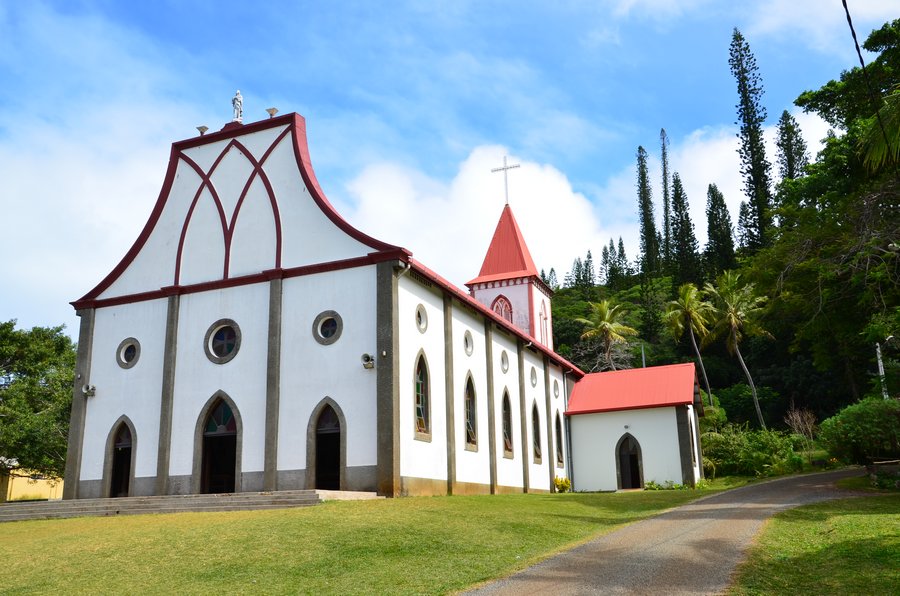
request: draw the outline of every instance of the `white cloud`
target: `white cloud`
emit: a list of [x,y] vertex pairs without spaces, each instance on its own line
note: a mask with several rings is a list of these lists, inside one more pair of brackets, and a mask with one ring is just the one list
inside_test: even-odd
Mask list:
[[[429,179],[414,170],[387,163],[369,166],[350,184],[348,190],[356,205],[346,213],[349,221],[378,238],[409,248],[418,260],[460,286],[477,275],[503,206],[503,181],[499,173],[490,172],[501,162],[507,150],[498,146],[482,146],[474,149],[448,184]],[[521,163],[520,167],[509,172],[510,203],[538,269],[556,268],[561,279],[575,258],[598,245],[609,233],[601,229],[595,206],[582,194],[574,191],[566,176],[551,166],[525,161],[510,155],[510,163]]]
[[[803,41],[810,47],[820,52],[844,55],[853,54],[853,45],[841,0],[766,0],[758,3],[751,3],[748,7],[755,7],[750,17],[747,33],[754,35],[768,35]],[[897,18],[897,3],[881,0],[858,0],[849,4],[851,14],[860,44],[873,28],[878,28],[886,21]]]

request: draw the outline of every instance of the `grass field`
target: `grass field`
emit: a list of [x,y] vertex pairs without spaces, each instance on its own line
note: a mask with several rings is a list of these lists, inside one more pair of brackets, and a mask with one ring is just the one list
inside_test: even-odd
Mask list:
[[900,494],[894,494],[832,501],[785,511],[770,520],[750,552],[748,559],[740,568],[731,594],[900,594]]
[[445,593],[512,572],[561,549],[709,493],[705,491],[659,491],[626,493],[414,498],[375,501],[331,502],[316,507],[288,510],[154,515],[19,522],[0,525],[0,557],[6,570],[0,589],[12,593],[336,593]]

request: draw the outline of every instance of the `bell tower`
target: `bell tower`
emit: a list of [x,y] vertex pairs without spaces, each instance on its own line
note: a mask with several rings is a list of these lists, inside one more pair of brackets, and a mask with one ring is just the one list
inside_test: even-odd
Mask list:
[[478,276],[465,284],[474,298],[547,348],[553,349],[551,310],[550,305],[552,290],[541,280],[510,206],[505,204]]

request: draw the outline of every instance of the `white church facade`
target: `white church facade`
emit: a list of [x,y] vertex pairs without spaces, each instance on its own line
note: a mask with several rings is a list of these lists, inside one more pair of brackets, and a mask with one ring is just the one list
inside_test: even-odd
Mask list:
[[408,250],[375,239],[349,225],[328,202],[313,174],[302,116],[290,114],[245,125],[234,121],[221,130],[173,144],[162,190],[143,232],[113,271],[74,305],[81,320],[64,498],[287,490],[309,488],[374,491],[387,496],[551,491],[554,478],[570,476],[569,441],[564,417],[568,395],[584,373],[553,351],[550,291],[540,279],[509,206],[504,209],[480,273],[464,292],[415,260]]

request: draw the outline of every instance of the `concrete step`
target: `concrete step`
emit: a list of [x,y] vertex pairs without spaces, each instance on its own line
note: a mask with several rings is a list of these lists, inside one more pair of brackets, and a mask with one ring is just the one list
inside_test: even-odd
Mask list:
[[312,506],[326,500],[356,500],[385,498],[369,492],[317,490],[292,490],[288,491],[151,496],[14,503],[0,504],[0,522],[36,519],[48,519],[90,516],[108,516],[145,514],[275,509]]

